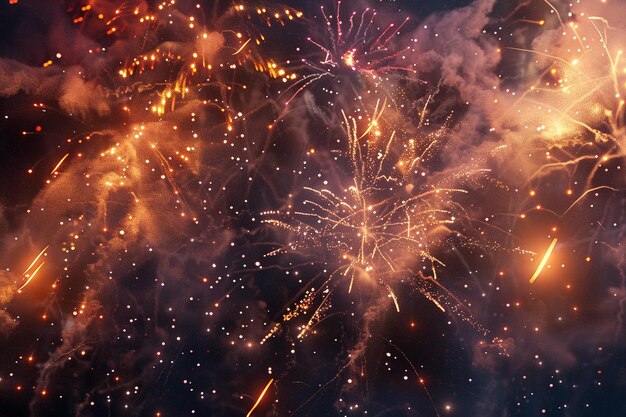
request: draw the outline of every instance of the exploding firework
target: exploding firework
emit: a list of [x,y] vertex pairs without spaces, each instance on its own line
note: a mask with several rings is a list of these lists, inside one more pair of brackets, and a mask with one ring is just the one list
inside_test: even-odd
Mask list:
[[289,1],[78,1],[11,0],[0,5],[0,91],[4,179],[0,184],[0,261],[0,337],[7,337],[0,366],[0,410],[9,415],[155,415],[414,415],[624,415],[619,399],[624,338],[626,296],[624,207],[625,85],[623,4],[593,0],[521,2],[513,7],[502,0],[483,0],[423,17],[412,2]]
[[[480,232],[455,196],[469,192],[460,185],[471,183],[489,171],[475,166],[449,172],[437,171],[433,162],[449,140],[447,125],[426,133],[418,129],[412,135],[400,128],[393,130],[393,116],[386,117],[385,111],[392,112],[386,102],[379,101],[367,120],[358,120],[343,113],[346,140],[344,146],[325,155],[335,164],[346,169],[323,165],[318,175],[311,171],[316,169],[315,160],[319,153],[314,149],[309,150],[307,165],[301,176],[311,178],[316,187],[306,185],[298,196],[302,201],[284,212],[266,212],[264,223],[289,231],[292,237],[287,245],[271,252],[267,256],[288,252],[314,255],[315,261],[331,269],[318,289],[311,288],[295,308],[283,317],[286,322],[304,314],[309,320],[300,327],[298,338],[302,337],[323,318],[333,294],[342,288],[350,295],[354,285],[376,284],[391,299],[398,313],[400,306],[394,288],[400,283],[409,282],[411,286],[445,312],[445,304],[471,321],[467,308],[439,282],[437,271],[447,265],[436,255],[452,247],[495,248],[495,244],[478,239]],[[265,340],[279,329],[275,326]],[[336,175],[322,174],[329,171]]]
[[[360,12],[354,11],[347,17],[342,15],[342,2],[337,0],[335,14],[329,14],[322,5],[320,11],[323,18],[323,36],[315,37],[307,37],[306,41],[317,50],[309,57],[300,59],[304,75],[291,84],[287,92],[289,96],[286,102],[287,105],[304,91],[318,83],[324,84],[324,91],[340,90],[342,95],[348,95],[360,102],[365,94],[384,95],[394,98],[401,94],[396,85],[389,80],[412,79],[416,71],[403,55],[410,47],[397,45],[400,33],[409,21],[408,17],[399,23],[391,23],[382,30],[378,28],[376,9],[367,8]],[[328,78],[328,83],[322,82]],[[344,89],[343,82],[348,89]]]

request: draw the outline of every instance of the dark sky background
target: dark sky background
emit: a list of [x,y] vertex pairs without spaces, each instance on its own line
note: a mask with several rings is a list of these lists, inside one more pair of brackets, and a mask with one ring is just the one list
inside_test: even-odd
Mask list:
[[[342,1],[345,16],[372,7],[378,11],[372,28],[356,48],[370,48],[389,25],[409,19],[370,68],[360,61],[352,69],[343,60],[348,50],[328,32],[320,7],[334,14],[335,1],[236,2],[217,0],[179,1],[160,10],[158,1],[1,0],[0,5],[0,401],[0,416],[246,416],[269,381],[269,389],[252,416],[626,416],[626,349],[623,318],[626,297],[624,115],[616,110],[611,80],[594,49],[583,63],[595,84],[576,84],[562,102],[547,96],[517,101],[533,85],[554,87],[570,68],[558,59],[518,51],[544,49],[549,35],[562,31],[555,10],[565,22],[587,22],[563,2],[526,1]],[[346,279],[325,281],[343,263],[335,245],[299,235],[295,212],[306,209],[307,187],[343,190],[352,185],[354,169],[346,155],[346,125],[340,111],[352,116],[372,112],[378,100],[388,106],[384,119],[403,141],[438,142],[425,155],[423,170],[407,178],[421,191],[439,184],[468,191],[449,203],[466,221],[458,234],[428,235],[433,254],[447,265],[438,272],[441,288],[428,283],[431,262],[422,255],[397,255],[412,273],[394,273],[359,284],[348,294]],[[565,109],[571,101],[581,122],[555,139],[534,126],[552,124],[551,108]],[[307,337],[296,337],[313,314],[312,307],[291,321],[284,314],[298,310],[311,289],[333,289],[327,305],[322,291],[311,302],[324,308]],[[606,10],[616,47],[624,44],[623,2]],[[405,202],[412,191],[403,185],[374,192],[381,204]],[[271,64],[299,77],[329,74],[305,86],[270,75]],[[559,240],[548,266],[532,286],[528,281],[553,237]],[[549,54],[566,54],[569,40],[554,39]],[[292,242],[301,245],[272,257],[267,254]],[[126,79],[119,75],[135,59],[139,63]],[[397,297],[398,313],[385,287],[387,281]],[[237,51],[247,37],[264,40]],[[330,60],[307,37],[329,49]],[[165,98],[163,115],[151,110]],[[290,22],[284,10],[304,15]],[[45,260],[32,282],[18,290]],[[139,22],[140,16],[154,16],[154,23]],[[287,227],[264,221],[279,218]],[[625,93],[622,73],[617,89]],[[418,115],[427,107],[426,123]],[[242,3],[247,12],[232,11]]]

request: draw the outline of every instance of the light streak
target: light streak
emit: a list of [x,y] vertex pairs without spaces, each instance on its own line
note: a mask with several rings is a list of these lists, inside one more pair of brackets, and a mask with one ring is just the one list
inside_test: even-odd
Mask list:
[[248,44],[252,39],[253,38],[249,38],[246,42],[244,42],[242,46],[235,52],[231,55],[238,55]]
[[27,281],[16,291],[19,293],[32,281],[42,267],[44,266],[45,262],[42,262],[33,272],[28,278]]
[[389,292],[389,296],[391,297],[393,301],[397,312],[398,312],[399,314],[400,310],[397,297],[391,288],[387,284],[387,288]]
[[55,173],[56,173],[59,168],[70,154],[68,153],[67,152],[55,166],[50,173],[51,175]]
[[625,191],[622,189],[620,189],[608,186],[599,186],[587,190],[579,197],[564,211],[563,216],[567,214],[569,212],[581,201],[589,194],[596,191],[603,189],[607,189],[611,191],[616,192]]
[[246,417],[250,417],[255,409],[256,409],[264,397],[274,380],[275,379],[270,379],[252,407],[247,414]]
[[22,275],[26,276],[26,275],[29,271],[37,262],[40,258],[46,251],[49,247],[49,245],[42,250],[40,252],[34,259],[28,267],[23,273]]
[[433,302],[433,304],[443,312],[445,313],[446,311],[442,304],[438,302],[438,301],[428,294],[426,294],[426,298],[432,302]]
[[553,250],[558,240],[557,238],[554,238],[550,245],[546,251],[541,261],[536,270],[532,276],[529,281],[532,284],[538,278],[545,266],[548,261]]

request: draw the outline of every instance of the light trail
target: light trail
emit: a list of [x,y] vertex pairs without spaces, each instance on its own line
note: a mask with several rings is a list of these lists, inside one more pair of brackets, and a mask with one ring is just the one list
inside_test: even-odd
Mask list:
[[544,255],[539,265],[529,281],[532,284],[538,278],[545,266],[549,259],[558,240],[557,238],[554,238]]
[[434,298],[428,294],[426,294],[426,298],[435,304],[435,306],[445,313],[446,311],[445,309],[440,302],[439,302]]
[[250,417],[255,409],[256,409],[264,397],[266,393],[271,385],[273,383],[274,379],[270,379],[261,393],[257,399],[257,400],[247,414],[246,417]]
[[52,170],[50,173],[51,175],[55,173],[60,167],[70,154],[68,153],[61,158],[61,159]]
[[19,293],[28,285],[37,274],[41,268],[42,268],[45,263],[46,262],[42,262],[34,271],[28,278],[27,281],[16,291]]
[[49,247],[49,245],[48,245],[37,255],[28,267],[23,273],[22,275],[24,276],[28,275],[27,274],[30,270],[37,262],[40,258],[46,251]]
[[234,51],[233,56],[239,54],[248,44],[252,39],[253,38],[249,38],[246,42],[244,42],[240,48],[235,52]]

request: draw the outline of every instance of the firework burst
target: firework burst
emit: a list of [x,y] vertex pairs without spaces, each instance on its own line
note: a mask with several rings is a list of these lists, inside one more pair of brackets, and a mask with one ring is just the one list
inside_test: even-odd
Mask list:
[[293,91],[286,103],[287,105],[301,93],[313,85],[327,78],[338,88],[338,84],[344,83],[352,86],[356,96],[360,96],[365,90],[362,86],[367,85],[371,86],[375,94],[396,95],[388,79],[411,78],[407,75],[413,75],[417,72],[410,64],[403,65],[397,63],[407,58],[402,55],[411,48],[405,46],[400,48],[396,45],[399,35],[408,22],[408,17],[399,23],[391,23],[381,30],[376,21],[377,11],[368,7],[359,13],[353,10],[345,22],[341,7],[343,2],[337,1],[335,15],[329,14],[322,5],[321,10],[324,26],[324,35],[318,38],[313,36],[307,37],[307,42],[315,47],[318,53],[313,53],[311,57],[301,59],[302,69],[305,74],[290,86],[289,91]]
[[607,382],[623,356],[626,301],[624,163],[626,152],[624,31],[612,14],[625,6],[600,0],[519,2],[513,9],[502,0],[478,0],[464,9],[441,4],[430,18],[419,14],[422,6],[395,0],[357,2],[293,0],[287,6],[276,1],[10,0],[1,6],[4,38],[0,60],[0,102],[6,175],[0,186],[0,260],[0,337],[7,337],[0,366],[0,410],[8,415],[262,415],[271,406],[275,415],[422,415],[518,415],[563,414],[624,415],[598,406],[598,386],[614,396]]
[[[359,120],[343,113],[345,142],[341,150],[332,153],[333,162],[350,168],[327,181],[322,174],[317,176],[322,184],[303,187],[301,203],[283,212],[266,212],[264,223],[289,231],[292,237],[288,244],[268,254],[272,256],[287,252],[311,254],[332,268],[325,281],[317,290],[311,289],[295,309],[283,318],[286,322],[304,313],[310,315],[307,324],[300,327],[299,337],[303,337],[323,316],[329,305],[331,294],[341,287],[351,294],[354,285],[374,284],[392,300],[397,312],[401,309],[394,287],[406,281],[444,312],[448,304],[455,313],[464,310],[462,303],[439,283],[437,271],[447,265],[437,255],[445,246],[454,245],[479,247],[486,244],[476,239],[477,232],[470,217],[457,200],[457,196],[467,194],[468,190],[459,186],[488,171],[477,168],[448,172],[436,172],[434,161],[449,140],[446,124],[425,134],[419,130],[411,136],[401,129],[390,128],[393,117],[385,118],[385,111],[392,112],[386,102],[379,101],[370,117]],[[309,155],[316,155],[315,150],[310,150]]]

